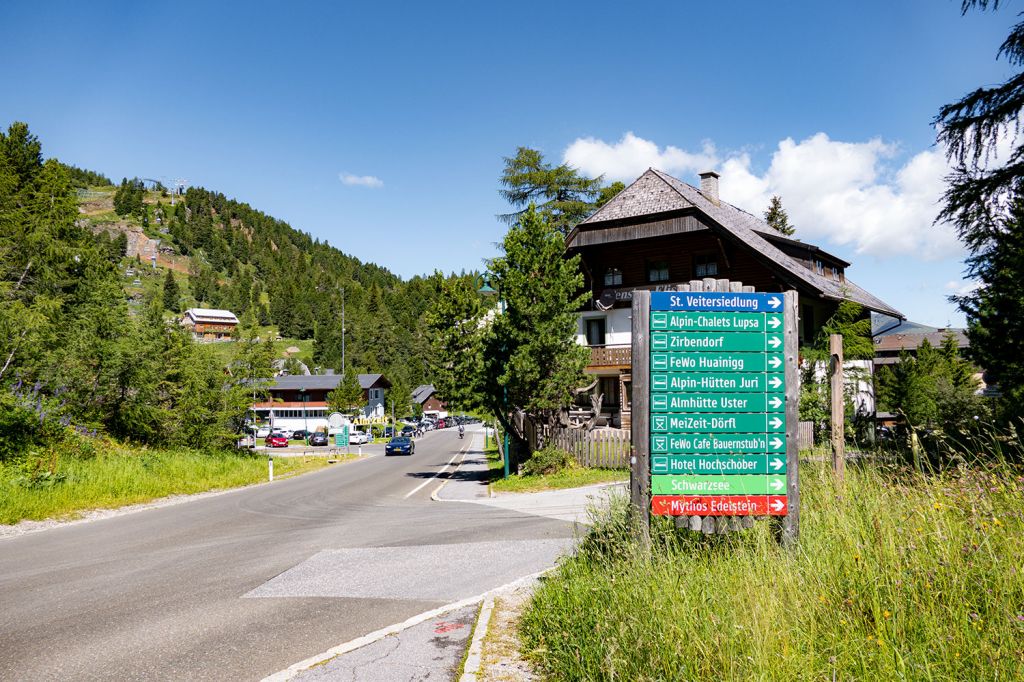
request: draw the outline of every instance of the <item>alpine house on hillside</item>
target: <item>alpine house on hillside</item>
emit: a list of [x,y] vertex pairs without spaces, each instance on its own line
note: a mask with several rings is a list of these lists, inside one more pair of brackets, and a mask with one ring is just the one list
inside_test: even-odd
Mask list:
[[[798,291],[801,345],[811,343],[824,323],[844,298],[861,304],[867,310],[898,318],[904,315],[846,278],[845,270],[851,264],[811,244],[782,236],[757,217],[719,199],[717,172],[702,172],[700,189],[651,168],[600,209],[576,226],[566,238],[567,255],[579,254],[589,296],[580,313],[576,340],[592,349],[587,372],[597,380],[593,393],[603,395],[601,415],[607,424],[629,429],[631,310],[632,292],[637,289],[671,290],[692,280],[729,279],[765,292]],[[860,408],[873,411],[872,399]]]

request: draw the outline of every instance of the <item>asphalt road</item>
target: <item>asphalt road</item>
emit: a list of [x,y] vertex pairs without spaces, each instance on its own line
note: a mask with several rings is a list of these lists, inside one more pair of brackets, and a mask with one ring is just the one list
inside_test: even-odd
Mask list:
[[575,532],[571,523],[476,505],[431,502],[429,496],[439,481],[421,484],[445,466],[471,439],[460,441],[454,431],[440,431],[418,440],[414,457],[372,457],[322,471],[184,504],[0,539],[0,680],[108,679],[259,679],[339,644],[439,606],[472,596],[547,566]]

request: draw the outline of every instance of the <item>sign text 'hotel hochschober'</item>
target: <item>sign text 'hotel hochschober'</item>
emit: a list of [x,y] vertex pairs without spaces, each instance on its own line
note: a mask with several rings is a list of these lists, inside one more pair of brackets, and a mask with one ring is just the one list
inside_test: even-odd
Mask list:
[[786,515],[787,511],[785,380],[783,294],[758,293],[651,292],[650,299],[650,413],[652,513],[661,515],[688,516]]

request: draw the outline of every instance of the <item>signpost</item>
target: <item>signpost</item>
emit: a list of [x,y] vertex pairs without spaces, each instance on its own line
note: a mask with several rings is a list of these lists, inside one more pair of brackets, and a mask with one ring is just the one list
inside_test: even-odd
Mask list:
[[337,447],[348,447],[350,443],[349,425],[342,426],[340,431],[335,434],[335,443]]
[[641,513],[679,517],[692,529],[710,532],[728,527],[714,518],[762,516],[783,517],[783,541],[795,541],[798,504],[795,427],[797,386],[795,293],[740,292],[741,285],[720,280],[693,281],[685,292],[637,291],[633,298],[634,459],[630,494]]

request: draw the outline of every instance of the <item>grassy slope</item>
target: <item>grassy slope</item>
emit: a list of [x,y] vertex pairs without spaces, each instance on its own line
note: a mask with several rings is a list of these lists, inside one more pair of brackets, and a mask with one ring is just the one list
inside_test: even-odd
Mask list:
[[[201,453],[185,449],[161,450],[108,443],[100,454],[91,459],[61,458],[56,464],[56,473],[64,480],[48,485],[29,486],[22,469],[15,466],[0,467],[0,524],[11,524],[21,520],[71,517],[85,510],[116,507],[143,502],[174,494],[184,494],[236,487],[267,480],[268,471],[267,458],[264,454],[238,453]],[[275,461],[275,479],[326,467],[326,457],[304,458],[277,457]]]
[[849,469],[846,488],[838,489],[823,467],[803,467],[800,547],[791,553],[777,547],[765,523],[739,535],[705,537],[673,532],[667,524],[655,525],[655,550],[648,556],[627,538],[625,505],[584,544],[584,549],[541,586],[520,627],[541,668],[555,680],[725,679],[729,680],[868,679],[1018,679],[1024,665],[1024,480],[1016,471],[970,472],[934,478],[896,477],[868,465]]
[[626,481],[630,478],[628,470],[574,468],[548,475],[533,475],[529,476],[513,475],[506,479],[502,478],[503,472],[503,465],[496,445],[489,445],[485,451],[491,476],[491,488],[496,492],[520,493],[572,488],[608,482]]

